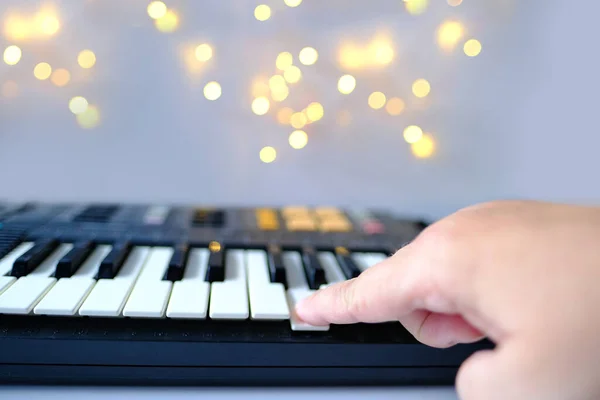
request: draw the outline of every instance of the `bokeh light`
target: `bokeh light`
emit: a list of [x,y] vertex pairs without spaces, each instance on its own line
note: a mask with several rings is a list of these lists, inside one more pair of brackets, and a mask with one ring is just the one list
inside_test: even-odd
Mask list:
[[413,83],[412,87],[412,91],[415,96],[419,98],[423,98],[429,95],[431,88],[430,84],[427,80],[423,79],[418,79]]
[[376,109],[378,109],[383,108],[386,102],[386,97],[384,93],[378,91],[370,94],[368,98],[368,103],[371,108]]
[[356,85],[356,79],[351,75],[344,75],[338,79],[338,89],[340,93],[345,94],[349,94],[355,89]]
[[147,7],[147,12],[150,17],[151,18],[156,20],[161,18],[165,16],[167,12],[167,6],[161,1],[152,1]]
[[69,71],[63,68],[60,68],[55,70],[52,74],[50,80],[51,78],[52,83],[58,87],[62,87],[67,85],[70,81],[71,77],[71,75]]
[[179,24],[179,16],[172,10],[168,10],[163,16],[155,20],[155,26],[160,32],[167,33],[172,33],[178,28]]
[[455,7],[460,5],[461,3],[462,5],[463,0],[447,0],[448,4],[449,5]]
[[478,56],[481,52],[482,50],[482,46],[480,42],[478,40],[474,39],[469,39],[464,45],[464,51],[466,55],[470,57],[474,57]]
[[403,133],[404,140],[408,143],[410,144],[415,143],[421,139],[423,135],[423,131],[420,127],[415,125],[411,125],[411,126],[406,127]]
[[298,83],[302,76],[302,73],[300,69],[296,66],[292,65],[285,70],[283,75],[285,80],[289,83]]
[[308,123],[307,118],[305,114],[301,112],[295,112],[290,118],[290,125],[296,129],[302,129]]
[[291,118],[291,117],[294,113],[293,109],[289,107],[282,107],[277,113],[277,119],[279,123],[283,125],[287,125],[290,124]]
[[197,46],[194,53],[197,60],[201,62],[206,62],[210,60],[212,58],[213,54],[213,50],[211,46],[208,44],[204,43]]
[[437,31],[437,42],[441,49],[447,52],[450,52],[454,50],[459,42],[465,35],[465,29],[462,23],[455,21],[444,21],[439,27]]
[[309,121],[314,122],[318,121],[323,118],[324,114],[324,110],[323,105],[317,102],[312,102],[314,103],[309,104],[307,108],[306,109],[306,115]]
[[87,110],[89,105],[88,100],[83,97],[79,96],[76,96],[71,99],[69,103],[69,110],[75,115],[83,113]]
[[430,157],[434,154],[435,150],[435,143],[432,137],[428,134],[424,134],[421,139],[411,144],[411,151],[414,156],[421,159]]
[[52,71],[52,67],[47,63],[45,62],[41,62],[36,65],[33,72],[36,79],[40,80],[44,80],[48,79],[51,75]]
[[255,8],[254,13],[255,18],[259,21],[264,21],[268,20],[271,16],[271,9],[268,5],[262,4],[260,5],[259,5]]
[[404,111],[405,107],[405,102],[401,99],[397,97],[392,97],[387,101],[386,106],[386,110],[390,115],[395,116],[399,115]]
[[19,46],[13,45],[9,45],[4,51],[3,56],[4,62],[8,65],[12,66],[15,65],[21,60],[22,56],[22,51]]
[[429,1],[430,0],[404,0],[406,10],[412,15],[418,15],[424,13],[427,9]]
[[90,129],[94,128],[98,126],[100,122],[100,115],[99,111],[97,107],[93,105],[89,105],[84,112],[82,112],[76,115],[77,123],[78,121],[79,126],[85,129]]
[[311,47],[304,47],[299,53],[299,61],[304,65],[311,65],[315,64],[318,59],[318,54],[317,50]]
[[283,52],[279,53],[276,59],[276,66],[279,70],[284,71],[291,66],[292,66],[293,62],[293,57],[291,53],[289,52]]
[[267,146],[262,148],[259,154],[260,158],[261,161],[265,163],[270,163],[274,161],[275,161],[277,154],[276,150],[272,147],[271,146]]
[[221,97],[222,93],[222,89],[219,83],[214,81],[211,81],[205,85],[203,92],[206,99],[213,101],[216,100]]
[[268,112],[270,107],[270,103],[268,99],[265,97],[259,97],[254,99],[251,105],[252,111],[257,115],[264,115]]
[[290,135],[288,140],[291,147],[295,149],[300,149],[304,148],[307,144],[308,140],[308,136],[304,131],[300,130],[293,131]]
[[295,7],[299,6],[302,2],[302,0],[284,0],[284,3],[289,7]]
[[81,51],[78,56],[78,63],[82,68],[87,69],[92,68],[96,63],[96,56],[94,52],[90,50],[86,49],[86,50]]

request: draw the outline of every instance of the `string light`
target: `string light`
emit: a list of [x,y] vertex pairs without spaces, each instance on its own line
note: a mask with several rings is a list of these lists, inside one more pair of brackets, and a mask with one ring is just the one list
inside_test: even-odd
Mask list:
[[69,71],[61,68],[54,71],[51,76],[51,80],[53,84],[59,87],[61,87],[65,86],[69,83],[71,76]]
[[151,18],[156,20],[161,18],[165,16],[167,12],[167,6],[161,1],[153,1],[148,5],[147,10],[147,12],[150,17]]
[[414,156],[421,159],[428,158],[432,156],[435,150],[435,143],[433,139],[430,135],[422,135],[421,139],[411,144],[411,150]]
[[213,54],[213,50],[210,45],[209,45],[205,43],[198,45],[195,49],[195,56],[198,61],[202,62],[206,62],[210,60],[212,58]]
[[417,15],[421,14],[425,12],[428,6],[428,0],[404,0],[406,10],[412,15]]
[[300,112],[295,112],[290,118],[290,125],[296,129],[303,129],[307,122],[307,118],[304,113]]
[[349,94],[355,89],[356,85],[356,79],[351,75],[344,75],[338,79],[338,89],[340,93],[345,94]]
[[41,80],[45,80],[49,78],[51,76],[52,70],[51,66],[47,63],[43,62],[42,63],[38,63],[34,68],[34,69],[33,73],[36,79]]
[[419,98],[423,98],[427,96],[430,92],[431,88],[430,84],[427,80],[423,79],[418,79],[413,83],[412,87],[412,91],[415,96]]
[[85,50],[81,51],[78,56],[78,63],[82,68],[87,69],[91,68],[95,65],[96,61],[96,57],[93,51],[89,50]]
[[100,121],[100,116],[97,106],[89,105],[86,110],[76,115],[77,122],[82,128],[86,129],[90,129],[94,128],[98,126]]
[[289,95],[289,89],[286,84],[283,86],[279,86],[275,88],[276,89],[271,92],[271,96],[273,100],[277,102],[281,102],[285,100]]
[[259,154],[260,158],[261,161],[265,163],[272,163],[276,158],[277,154],[276,150],[272,147],[271,146],[267,146],[263,148],[262,148]]
[[395,97],[391,97],[388,101],[386,105],[386,110],[390,115],[395,116],[399,115],[404,111],[405,107],[405,103],[402,99]]
[[15,65],[21,60],[22,56],[22,51],[19,47],[15,45],[11,45],[6,48],[3,54],[3,59],[6,64],[11,66]]
[[307,66],[315,64],[318,59],[318,54],[317,50],[311,47],[305,47],[300,51],[299,56],[299,60],[303,65],[307,65]]
[[270,7],[264,4],[261,4],[256,7],[254,11],[254,15],[257,20],[262,22],[268,20],[271,16],[271,11]]
[[257,115],[264,115],[269,111],[270,105],[269,100],[265,97],[259,97],[255,99],[254,99],[251,106],[253,112]]
[[71,99],[69,103],[69,108],[72,113],[76,115],[79,114],[83,113],[87,110],[89,105],[88,101],[84,97],[78,96],[76,96]]
[[324,114],[324,110],[322,105],[321,104],[317,102],[312,102],[306,109],[306,115],[309,121],[314,122],[315,122],[323,118]]
[[307,135],[304,131],[300,130],[293,131],[290,135],[288,140],[291,147],[295,149],[300,149],[304,148],[307,144],[308,140],[308,136]]
[[456,21],[446,21],[440,25],[437,31],[437,42],[441,49],[447,52],[454,50],[459,41],[462,39],[465,33],[465,28],[460,22]]
[[406,127],[403,133],[403,134],[404,139],[407,143],[412,144],[417,142],[422,139],[423,133],[422,129],[419,126],[413,125]]
[[163,16],[155,20],[155,26],[160,32],[167,33],[171,33],[175,31],[179,25],[179,16],[172,10],[168,10]]
[[297,67],[293,65],[289,67],[284,71],[284,79],[289,83],[297,83],[301,78],[302,74],[301,70]]
[[289,52],[283,52],[279,53],[276,59],[276,66],[279,70],[284,71],[291,66],[292,66],[293,62],[293,57],[291,53]]
[[386,96],[381,92],[374,92],[369,96],[368,101],[368,103],[371,108],[375,109],[379,109],[383,107],[385,105],[386,101]]
[[479,55],[481,53],[482,47],[481,43],[477,40],[476,39],[472,39],[467,41],[464,45],[464,51],[467,56],[471,57],[475,57]]
[[292,7],[293,8],[299,6],[302,2],[302,0],[284,0],[284,2],[288,7]]
[[205,85],[203,92],[206,99],[213,101],[216,100],[221,97],[222,93],[222,91],[221,87],[219,83],[214,81],[211,81]]

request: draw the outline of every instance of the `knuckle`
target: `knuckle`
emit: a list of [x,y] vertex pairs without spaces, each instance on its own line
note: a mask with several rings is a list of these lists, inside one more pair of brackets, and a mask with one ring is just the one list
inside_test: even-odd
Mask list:
[[364,296],[360,296],[360,294],[357,290],[357,277],[346,282],[343,288],[341,299],[343,302],[343,306],[347,313],[354,319],[360,319],[365,308],[365,303]]

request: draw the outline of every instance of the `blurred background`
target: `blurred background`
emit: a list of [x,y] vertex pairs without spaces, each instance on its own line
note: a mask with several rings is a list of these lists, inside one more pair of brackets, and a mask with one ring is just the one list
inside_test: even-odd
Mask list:
[[2,0],[0,7],[0,198],[7,200],[74,201],[108,201],[252,206],[261,205],[311,204],[387,208],[403,214],[437,218],[472,203],[499,198],[528,198],[598,204],[600,197],[596,95],[600,86],[594,29],[600,4],[594,1],[490,0],[163,0],[72,0],[38,1]]

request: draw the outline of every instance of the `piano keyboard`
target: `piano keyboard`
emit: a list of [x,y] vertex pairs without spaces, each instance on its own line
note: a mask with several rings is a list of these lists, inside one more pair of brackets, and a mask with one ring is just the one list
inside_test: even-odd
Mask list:
[[[214,208],[185,206],[98,204],[0,204],[0,381],[21,382],[30,380],[115,382],[115,372],[127,368],[135,373],[128,380],[135,384],[148,380],[210,384],[220,382],[225,375],[237,382],[245,381],[237,372],[253,367],[254,382],[286,382],[303,385],[318,381],[343,383],[415,381],[416,377],[434,382],[451,379],[459,364],[480,345],[460,346],[454,349],[434,350],[419,344],[399,323],[311,326],[297,319],[293,311],[298,302],[323,287],[357,277],[416,236],[425,225],[421,222],[400,218],[380,211],[339,209],[330,207],[236,208]],[[290,372],[277,379],[263,367],[284,367]],[[172,375],[186,366],[199,373],[185,378]],[[173,368],[167,376],[161,375],[162,368]],[[395,375],[398,368],[409,375]],[[309,374],[305,367],[316,368]]]

